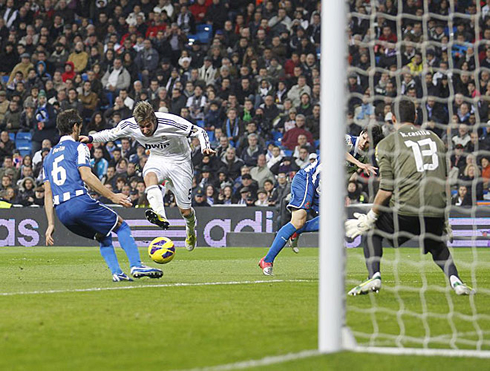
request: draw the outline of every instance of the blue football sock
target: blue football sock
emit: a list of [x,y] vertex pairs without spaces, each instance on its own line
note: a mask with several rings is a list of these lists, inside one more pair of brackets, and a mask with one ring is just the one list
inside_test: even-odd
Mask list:
[[284,247],[286,243],[296,230],[296,228],[289,222],[280,229],[277,234],[268,253],[264,259],[264,261],[268,263],[272,263],[275,258]]
[[106,262],[112,274],[121,274],[122,271],[119,265],[115,251],[112,242],[112,238],[109,234],[104,240],[100,242],[100,251],[102,256]]
[[306,222],[304,226],[296,231],[299,234],[305,232],[315,232],[319,230],[319,216],[316,217]]
[[141,263],[139,251],[135,241],[131,234],[130,226],[124,221],[121,225],[116,232],[121,246],[125,252],[128,258],[131,267],[137,266],[141,266]]

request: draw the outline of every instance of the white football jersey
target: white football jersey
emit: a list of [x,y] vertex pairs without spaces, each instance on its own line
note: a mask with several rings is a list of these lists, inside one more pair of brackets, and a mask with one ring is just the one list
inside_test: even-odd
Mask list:
[[195,125],[183,118],[174,114],[155,112],[157,119],[157,129],[151,137],[147,137],[143,135],[134,117],[123,120],[113,129],[101,131],[92,135],[93,142],[104,142],[113,141],[118,139],[131,137],[140,143],[145,149],[150,151],[150,155],[164,156],[167,160],[178,162],[191,160],[191,150],[188,138],[195,137],[199,139],[202,150],[211,148],[209,138],[205,130]]

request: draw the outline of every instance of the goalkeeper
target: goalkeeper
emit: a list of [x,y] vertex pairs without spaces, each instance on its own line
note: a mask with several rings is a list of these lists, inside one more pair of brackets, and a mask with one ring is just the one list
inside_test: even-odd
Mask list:
[[380,142],[375,150],[381,178],[380,188],[376,195],[372,209],[366,214],[354,214],[355,219],[346,220],[346,235],[351,238],[368,233],[363,239],[364,253],[369,276],[367,280],[347,293],[353,296],[381,290],[380,261],[383,253],[382,244],[383,238],[387,238],[393,246],[398,247],[413,237],[419,237],[423,253],[431,253],[434,261],[444,272],[457,295],[474,294],[473,290],[462,282],[443,236],[451,232],[445,217],[445,209],[447,204],[446,189],[447,167],[444,144],[434,132],[419,129],[414,125],[416,114],[414,103],[407,99],[393,104],[393,121],[396,131]]

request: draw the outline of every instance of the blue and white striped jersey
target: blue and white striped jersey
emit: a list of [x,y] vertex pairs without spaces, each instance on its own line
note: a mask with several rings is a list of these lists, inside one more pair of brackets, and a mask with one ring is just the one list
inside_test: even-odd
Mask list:
[[86,166],[90,167],[90,153],[88,147],[84,144],[77,142],[70,136],[63,136],[57,145],[52,148],[46,157],[43,164],[43,182],[49,181],[52,191],[54,205],[58,205],[72,198],[82,195],[87,194],[87,190],[81,177],[79,170],[79,166]]
[[354,158],[358,159],[361,157],[366,155],[365,151],[360,150],[358,146],[357,147],[358,136],[354,136],[346,134],[345,136],[346,144],[346,149]]
[[113,141],[120,138],[131,137],[137,141],[154,155],[163,156],[169,161],[176,162],[189,161],[191,158],[191,150],[188,138],[195,137],[199,139],[202,150],[211,148],[209,138],[205,130],[195,125],[183,118],[174,114],[155,112],[158,124],[157,129],[151,137],[147,137],[143,135],[134,117],[123,120],[113,129],[101,131],[92,135],[94,142],[104,142]]
[[321,166],[320,159],[316,159],[318,160],[302,169],[300,170],[305,172],[311,180],[314,188],[315,188],[317,193],[321,195]]

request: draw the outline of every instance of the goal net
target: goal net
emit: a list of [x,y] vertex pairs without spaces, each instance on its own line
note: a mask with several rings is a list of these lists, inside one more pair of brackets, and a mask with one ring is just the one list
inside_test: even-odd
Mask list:
[[[344,321],[356,342],[349,345],[353,350],[429,354],[490,356],[490,291],[488,287],[490,271],[490,207],[489,179],[490,175],[490,6],[477,0],[458,1],[452,0],[429,1],[415,0],[346,1],[347,17],[344,27],[347,31],[348,57],[344,87],[347,83],[347,97],[344,102],[344,133],[352,136],[353,148],[358,144],[357,139],[366,129],[368,133],[379,124],[387,137],[394,129],[392,119],[392,103],[404,98],[414,101],[417,114],[415,123],[424,129],[436,133],[446,146],[451,202],[445,209],[453,229],[453,240],[447,242],[462,280],[476,291],[475,295],[457,296],[448,279],[417,240],[394,249],[385,239],[381,265],[382,287],[379,293],[343,298]],[[354,212],[367,213],[380,184],[379,176],[368,176],[354,166],[344,173],[345,216],[351,219]],[[352,240],[345,239],[345,294],[368,277],[360,236]],[[424,148],[419,142],[412,155],[421,157],[423,168],[426,158],[434,155],[435,148]],[[373,163],[375,159],[373,145],[366,153],[351,152],[359,161]],[[322,301],[328,300],[320,293],[320,344],[322,336]],[[329,53],[328,39],[324,39],[322,54]],[[426,189],[437,186],[428,181],[418,187]],[[424,235],[433,232],[422,225]],[[324,84],[322,94],[330,85]]]

